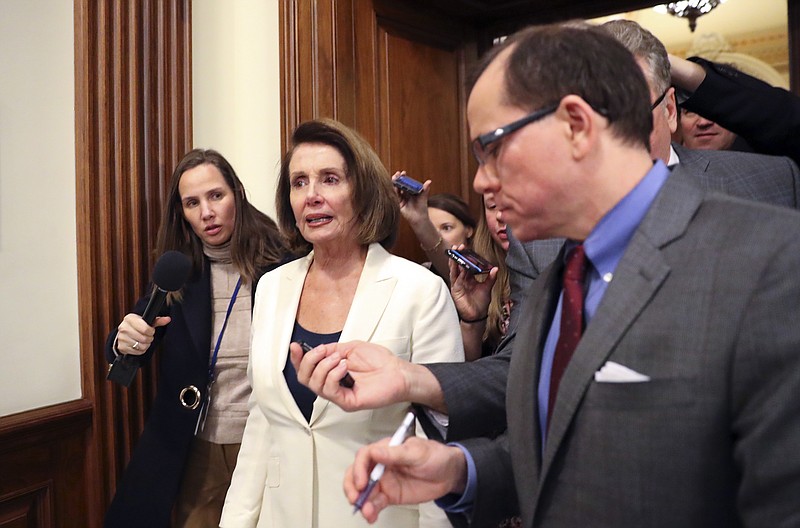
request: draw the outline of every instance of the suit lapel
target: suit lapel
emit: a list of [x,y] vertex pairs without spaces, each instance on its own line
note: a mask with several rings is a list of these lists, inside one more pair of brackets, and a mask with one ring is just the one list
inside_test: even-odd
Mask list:
[[562,377],[542,460],[541,484],[537,492],[536,502],[568,429],[578,410],[585,392],[593,381],[594,373],[599,370],[637,317],[644,311],[670,272],[669,264],[664,260],[661,248],[684,233],[702,201],[702,192],[691,181],[684,168],[676,168],[670,176],[634,235],[614,273],[614,277]]
[[183,292],[183,297],[181,301],[181,311],[192,342],[194,346],[193,354],[201,355],[201,362],[208,362],[211,350],[211,317],[212,319],[210,263],[204,258],[202,275],[196,281],[188,283]]
[[313,252],[307,256],[285,265],[278,281],[277,292],[272,298],[273,308],[267,312],[275,315],[269,323],[272,327],[270,332],[271,342],[269,350],[277,351],[269,356],[272,365],[269,370],[274,377],[272,382],[277,388],[287,412],[299,423],[305,423],[305,419],[289,389],[284,377],[283,371],[288,360],[288,349],[297,315],[297,311],[302,290],[308,270],[313,258]]
[[629,245],[625,256],[620,262],[615,272],[613,281],[604,295],[595,317],[588,326],[562,378],[550,425],[543,458],[542,475],[546,477],[569,426],[579,407],[584,394],[593,380],[594,373],[601,368],[617,343],[649,302],[669,272],[669,266],[665,263],[659,250],[637,234]]
[[[542,465],[541,431],[539,426],[537,389],[541,362],[541,353],[560,292],[560,278],[563,271],[563,248],[552,266],[548,267],[533,284],[528,293],[529,302],[520,318],[510,366],[507,397],[507,407],[509,415],[509,444],[514,453],[515,482],[520,494],[538,489]],[[525,500],[520,495],[520,507],[524,514],[533,513],[524,511],[529,507],[533,508],[533,502]]]
[[342,332],[341,341],[361,340],[366,341],[370,340],[386,309],[397,281],[396,277],[392,275],[389,265],[391,255],[378,244],[372,244],[369,248],[366,260],[349,313]]
[[[342,331],[340,342],[344,342],[356,340],[365,341],[371,340],[388,304],[397,281],[396,277],[391,274],[391,269],[389,265],[391,255],[378,244],[370,244],[366,259],[349,312]],[[310,422],[312,425],[322,417],[330,402],[326,399],[318,398],[315,402]]]

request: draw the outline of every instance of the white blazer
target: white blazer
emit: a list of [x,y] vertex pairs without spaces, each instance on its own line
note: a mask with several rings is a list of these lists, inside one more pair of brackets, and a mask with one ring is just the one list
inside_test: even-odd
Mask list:
[[[345,471],[360,447],[391,435],[402,420],[410,405],[405,403],[382,408],[348,413],[321,397],[314,402],[310,423],[306,421],[289,390],[283,374],[304,281],[313,257],[313,250],[308,256],[286,264],[264,275],[259,284],[254,305],[250,359],[248,372],[252,388],[249,415],[236,467],[226,499],[221,524],[224,528],[263,527],[343,528],[368,526],[360,515],[353,515],[342,488]],[[339,341],[361,340],[383,345],[400,357],[415,363],[450,362],[463,361],[463,348],[456,310],[444,281],[421,266],[390,254],[377,243],[369,246],[365,264]],[[398,506],[385,509],[375,526],[390,528],[411,528],[419,526],[442,526],[443,514],[431,522],[420,522],[417,506]]]

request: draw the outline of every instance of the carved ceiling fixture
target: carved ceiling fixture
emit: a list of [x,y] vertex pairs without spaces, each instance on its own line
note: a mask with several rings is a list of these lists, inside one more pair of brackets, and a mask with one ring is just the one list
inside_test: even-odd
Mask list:
[[675,2],[671,2],[660,7],[668,14],[681,18],[688,19],[690,31],[694,32],[696,28],[698,18],[708,13],[726,0],[682,0]]

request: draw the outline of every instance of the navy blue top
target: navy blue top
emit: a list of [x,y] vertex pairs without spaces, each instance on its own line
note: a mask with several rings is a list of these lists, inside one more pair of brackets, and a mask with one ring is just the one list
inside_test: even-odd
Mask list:
[[[298,381],[296,371],[290,360],[287,360],[283,373],[289,389],[304,417],[309,421],[311,416],[316,395],[309,389]],[[295,321],[293,332],[291,338],[291,342],[304,342],[313,347],[323,344],[338,342],[341,332],[326,334],[322,334],[311,332],[302,327]]]

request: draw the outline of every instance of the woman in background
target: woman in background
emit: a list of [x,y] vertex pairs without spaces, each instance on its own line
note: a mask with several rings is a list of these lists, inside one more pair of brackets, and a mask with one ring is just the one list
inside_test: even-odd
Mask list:
[[443,240],[443,244],[448,247],[460,244],[470,245],[473,236],[476,228],[476,223],[466,202],[457,196],[449,193],[439,193],[429,197],[427,204],[429,218]]
[[[434,269],[452,285],[451,289],[459,315],[466,361],[471,361],[493,353],[507,329],[511,306],[508,276],[505,259],[509,244],[506,225],[497,219],[495,202],[493,194],[482,197],[483,213],[476,225],[465,202],[452,194],[438,194],[427,198],[431,181],[427,180],[423,185],[423,192],[415,196],[396,189],[400,197],[401,211],[411,226],[429,257]],[[480,277],[483,281],[467,281],[465,276],[456,287],[450,268],[452,261],[444,252],[454,246],[460,249],[470,248],[494,264],[498,269],[487,276]],[[392,178],[406,173],[397,171]],[[426,247],[433,240],[432,246]]]
[[[460,317],[465,356],[469,361],[494,354],[501,340],[507,333],[512,305],[508,275],[505,259],[509,244],[506,224],[497,218],[496,204],[493,192],[482,196],[483,211],[473,241],[473,249],[496,265],[482,283],[453,262],[450,266],[451,290]],[[518,516],[500,522],[495,528],[521,528],[521,520]]]
[[473,240],[472,249],[495,265],[496,271],[491,271],[481,283],[456,265],[450,271],[451,291],[459,314],[466,360],[471,361],[494,353],[500,341],[507,331],[511,308],[509,280],[505,259],[509,244],[506,224],[497,219],[495,199],[493,193],[482,196],[483,211]]
[[[167,527],[174,507],[174,527],[218,527],[224,496],[229,484],[244,429],[250,388],[246,375],[251,319],[251,295],[260,276],[284,260],[287,254],[276,224],[248,202],[241,182],[226,159],[216,151],[196,149],[186,154],[173,172],[155,250],[158,255],[172,249],[189,256],[194,271],[183,289],[169,295],[166,308],[150,327],[141,317],[149,298],[142,297],[108,338],[104,353],[110,363],[119,355],[137,356],[139,365],[149,361],[160,343],[158,390],[151,412],[105,518],[106,527]],[[210,372],[215,376],[205,423],[199,423],[200,411],[207,396]],[[211,365],[218,339],[216,361]],[[223,332],[229,305],[230,314]]]
[[[253,392],[242,446],[220,525],[227,528],[267,527],[342,528],[368,526],[361,516],[355,516],[340,487],[346,469],[361,446],[393,434],[411,405],[404,403],[370,411],[346,412],[300,385],[289,357],[290,344],[297,354],[301,340],[313,347],[339,341],[363,340],[384,345],[397,355],[413,362],[463,361],[463,352],[455,308],[443,281],[417,265],[387,252],[395,236],[399,212],[389,175],[368,143],[351,129],[335,121],[327,119],[302,123],[293,133],[290,149],[282,162],[276,200],[280,225],[294,246],[308,255],[263,276],[256,299],[249,371]],[[386,509],[377,526],[400,528],[450,526],[440,509],[433,504]]]

